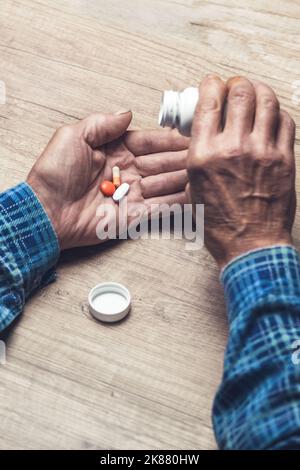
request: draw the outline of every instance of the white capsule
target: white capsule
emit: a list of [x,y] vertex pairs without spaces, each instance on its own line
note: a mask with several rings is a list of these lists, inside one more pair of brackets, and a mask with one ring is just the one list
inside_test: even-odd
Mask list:
[[112,168],[113,179],[113,183],[117,189],[121,184],[120,168],[116,166]]
[[130,187],[128,183],[123,183],[117,188],[112,197],[115,202],[119,202],[120,200],[126,196],[130,188]]

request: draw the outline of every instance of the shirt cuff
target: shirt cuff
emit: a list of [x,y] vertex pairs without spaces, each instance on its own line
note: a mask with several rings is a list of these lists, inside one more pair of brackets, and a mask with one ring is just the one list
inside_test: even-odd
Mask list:
[[11,267],[10,271],[15,270],[16,275],[21,275],[25,298],[29,296],[34,290],[47,284],[55,279],[55,273],[54,268],[59,258],[60,250],[58,239],[56,233],[50,220],[41,203],[32,189],[27,183],[22,183],[0,195],[0,227],[1,253],[1,263]]
[[275,246],[267,248],[261,249],[247,253],[237,258],[227,265],[221,274],[221,281],[223,285],[226,299],[229,322],[232,323],[240,312],[251,311],[251,307],[258,308],[261,302],[265,302],[266,296],[271,304],[273,300],[276,304],[282,300],[283,305],[289,300],[299,299],[300,293],[300,257],[298,252],[291,246]]

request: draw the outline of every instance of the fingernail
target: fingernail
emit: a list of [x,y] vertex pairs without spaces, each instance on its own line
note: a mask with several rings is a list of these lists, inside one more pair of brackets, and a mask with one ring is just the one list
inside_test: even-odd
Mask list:
[[216,79],[220,80],[220,77],[218,75],[214,74],[207,74],[205,77],[205,79]]
[[230,78],[227,80],[227,86],[231,86],[235,84],[237,82],[243,79],[243,77],[239,76],[235,76]]
[[128,110],[122,109],[118,111],[114,114],[116,115],[120,115],[127,114],[132,111],[130,110]]

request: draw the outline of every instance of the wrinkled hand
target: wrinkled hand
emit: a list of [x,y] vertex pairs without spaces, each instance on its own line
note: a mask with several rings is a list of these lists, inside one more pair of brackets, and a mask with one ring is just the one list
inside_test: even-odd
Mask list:
[[[280,110],[278,99],[271,88],[259,82],[252,83],[244,78],[235,77],[225,84],[220,78],[208,76],[200,85],[200,97],[193,124],[192,137],[188,158],[189,190],[193,203],[205,204],[205,244],[213,256],[221,267],[237,256],[247,251],[271,245],[292,243],[291,231],[294,220],[296,207],[294,145],[295,135],[295,125],[288,113]],[[227,100],[227,106],[224,123],[224,105]]]
[[151,204],[172,203],[185,203],[184,189],[187,182],[186,161],[188,140],[173,131],[126,131],[133,116],[130,112],[118,114],[94,114],[75,124],[62,127],[55,134],[31,171],[27,180],[41,201],[53,224],[59,238],[61,249],[101,243],[95,231],[100,218],[96,217],[97,208],[105,202],[117,206],[111,198],[105,198],[99,190],[99,186],[103,180],[112,180],[112,166],[120,166],[122,181],[131,184],[128,196],[128,207],[143,204],[146,212],[150,210]]

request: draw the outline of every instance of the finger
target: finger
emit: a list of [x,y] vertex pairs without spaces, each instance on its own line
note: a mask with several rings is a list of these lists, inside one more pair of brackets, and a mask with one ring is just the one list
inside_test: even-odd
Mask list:
[[295,123],[288,113],[285,111],[280,111],[279,116],[279,120],[277,136],[277,144],[283,155],[289,157],[293,157],[294,153],[295,137],[295,132],[296,128]]
[[125,136],[125,143],[128,149],[136,156],[140,156],[154,153],[185,150],[189,146],[189,139],[180,135],[177,130],[143,130],[141,131],[128,131]]
[[275,93],[270,87],[258,81],[253,81],[256,93],[256,111],[254,125],[254,131],[256,135],[258,135],[266,142],[274,141],[276,137],[277,130],[279,118],[280,107],[279,102]]
[[188,183],[185,188],[185,192],[187,201],[189,204],[192,204],[191,187],[190,183]]
[[81,121],[76,125],[81,127],[85,141],[94,149],[112,141],[123,135],[127,129],[131,121],[132,117],[131,111],[130,111],[119,114],[110,114],[96,113],[89,116]]
[[163,196],[156,197],[145,199],[145,203],[148,213],[155,214],[159,210],[158,206],[165,206],[165,207],[169,206],[169,207],[173,205],[174,204],[178,204],[183,205],[188,203],[187,197],[185,191],[180,192]]
[[141,176],[145,177],[147,176],[176,171],[181,170],[186,168],[187,150],[175,152],[167,152],[137,157],[135,161],[138,169]]
[[226,84],[217,76],[207,76],[201,83],[199,89],[199,100],[195,112],[192,129],[192,137],[205,139],[210,138],[222,130],[222,115],[227,92]]
[[234,77],[227,82],[228,92],[226,116],[226,120],[224,128],[224,132],[228,132],[233,135],[241,137],[248,133],[252,132],[255,110],[255,90],[253,85],[248,79],[241,77]]
[[142,194],[144,198],[148,198],[160,196],[175,193],[183,190],[188,182],[188,179],[186,170],[179,171],[173,172],[157,175],[151,176],[146,177],[141,180],[141,188]]

